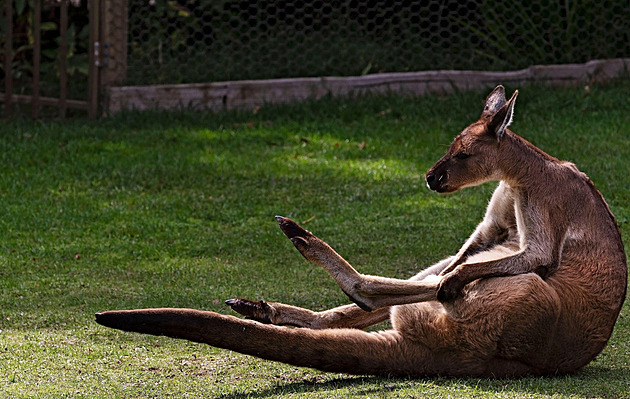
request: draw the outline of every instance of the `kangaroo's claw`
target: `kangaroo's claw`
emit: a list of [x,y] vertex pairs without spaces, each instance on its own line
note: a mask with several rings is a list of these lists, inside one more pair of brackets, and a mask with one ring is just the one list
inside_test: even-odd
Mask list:
[[225,302],[231,309],[247,318],[252,319],[265,324],[272,324],[271,317],[273,313],[273,308],[263,300],[259,301],[252,301],[247,299],[235,298],[225,301]]
[[283,232],[289,239],[293,239],[295,237],[309,237],[313,235],[307,230],[303,228],[291,219],[280,216],[276,216],[276,220],[278,221],[280,227]]
[[307,254],[310,250],[311,244],[319,241],[314,235],[307,230],[303,228],[291,219],[279,216],[275,216],[282,231],[292,242],[298,251],[307,259],[312,260]]

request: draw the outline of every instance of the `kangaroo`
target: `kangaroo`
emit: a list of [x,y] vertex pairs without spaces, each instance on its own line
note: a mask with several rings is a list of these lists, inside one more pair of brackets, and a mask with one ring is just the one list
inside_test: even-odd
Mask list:
[[[498,86],[487,96],[481,117],[458,134],[443,157],[425,175],[428,188],[442,194],[490,181],[499,181],[482,221],[458,252],[406,280],[360,274],[326,243],[288,218],[276,217],[281,229],[305,258],[324,268],[354,303],[319,312],[279,303],[234,298],[226,303],[245,319],[200,310],[163,308],[109,311],[96,314],[96,321],[105,326],[128,331],[181,338],[288,364],[351,374],[419,376],[475,376],[499,378],[570,373],[586,365],[603,350],[612,332],[626,294],[627,278],[626,259],[620,233],[609,207],[589,178],[571,163],[561,161],[540,150],[508,129],[512,121],[517,90],[508,101],[503,86]],[[362,329],[390,318],[393,329],[369,333]]]

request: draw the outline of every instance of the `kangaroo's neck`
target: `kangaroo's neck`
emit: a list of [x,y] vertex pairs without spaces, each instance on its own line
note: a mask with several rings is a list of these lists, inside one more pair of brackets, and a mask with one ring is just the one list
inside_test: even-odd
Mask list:
[[501,144],[500,156],[498,160],[498,167],[502,176],[501,179],[513,186],[521,186],[528,185],[529,183],[538,181],[547,170],[554,165],[557,165],[560,161],[544,152],[516,134],[509,131],[504,135]]

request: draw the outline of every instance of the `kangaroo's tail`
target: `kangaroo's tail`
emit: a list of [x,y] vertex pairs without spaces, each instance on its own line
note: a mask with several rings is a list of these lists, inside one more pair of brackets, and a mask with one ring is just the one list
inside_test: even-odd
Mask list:
[[437,359],[430,359],[430,351],[410,342],[393,330],[376,333],[371,333],[353,329],[334,329],[316,330],[280,327],[218,314],[213,312],[184,309],[158,308],[132,310],[110,311],[96,314],[96,321],[105,326],[122,330],[184,339],[259,357],[265,359],[332,372],[342,372],[352,374],[391,375],[424,375],[453,374],[444,369],[447,365]]

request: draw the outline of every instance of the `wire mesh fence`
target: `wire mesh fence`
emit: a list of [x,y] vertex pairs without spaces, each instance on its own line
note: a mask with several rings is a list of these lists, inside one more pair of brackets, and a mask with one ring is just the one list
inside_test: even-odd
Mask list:
[[[630,0],[517,0],[510,2],[493,2],[489,0],[274,0],[12,0],[0,0],[2,19],[0,26],[0,85],[6,89],[0,95],[6,105],[34,95],[57,96],[64,76],[67,83],[67,98],[95,103],[109,96],[105,89],[123,85],[152,85],[300,77],[353,76],[387,72],[402,72],[436,70],[470,70],[503,71],[520,69],[537,64],[583,63],[595,59],[630,58]],[[67,21],[62,23],[62,4],[67,11]],[[87,86],[97,88],[88,95]],[[222,95],[224,106],[230,97]],[[41,52],[35,51],[39,39]],[[43,5],[35,11],[35,3]]]
[[396,0],[392,1],[372,0],[257,1],[253,0],[226,1],[206,0],[129,0],[128,51],[126,85],[183,83],[312,76],[348,76],[382,72],[399,72],[445,69],[488,70],[513,70],[535,64],[580,63],[593,59],[630,56],[630,0],[589,0],[575,1],[543,0],[500,2],[485,0]]

